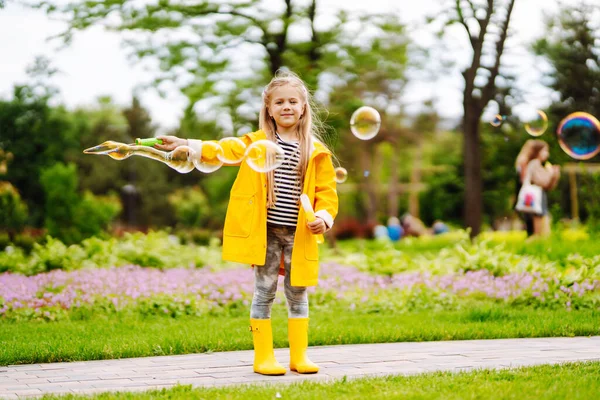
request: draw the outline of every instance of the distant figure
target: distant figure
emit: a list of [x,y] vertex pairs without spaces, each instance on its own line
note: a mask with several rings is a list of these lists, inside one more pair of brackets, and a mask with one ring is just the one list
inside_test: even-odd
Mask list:
[[449,231],[448,226],[444,223],[440,221],[436,221],[431,229],[427,228],[425,224],[418,218],[413,216],[409,213],[405,213],[400,220],[401,225],[404,231],[404,236],[411,236],[418,237],[426,235],[435,235],[445,233]]
[[400,220],[396,217],[391,217],[388,219],[387,226],[387,232],[389,237],[392,241],[396,241],[400,240],[404,233],[404,231],[401,225]]
[[[525,143],[516,159],[515,166],[518,179],[516,192],[517,197],[524,180],[528,171],[531,175],[531,183],[539,186],[543,189],[542,196],[542,214],[521,213],[526,224],[528,236],[536,235],[539,236],[547,236],[550,232],[550,228],[547,199],[547,191],[554,189],[558,183],[560,176],[560,167],[551,165],[547,161],[549,157],[549,147],[547,143],[541,140],[530,139]],[[546,166],[542,165],[546,162]]]

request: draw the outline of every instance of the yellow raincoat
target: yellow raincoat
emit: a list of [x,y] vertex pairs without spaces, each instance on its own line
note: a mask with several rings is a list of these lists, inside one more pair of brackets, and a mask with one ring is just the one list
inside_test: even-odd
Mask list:
[[[231,190],[223,234],[223,251],[222,256],[224,260],[261,266],[265,264],[267,243],[267,207],[266,174],[253,171],[246,162],[242,162],[236,179]],[[307,168],[303,189],[311,201],[316,215],[324,220],[328,228],[331,228],[338,211],[338,200],[336,188],[335,175],[330,153],[323,144],[313,140],[312,150]],[[291,264],[291,286],[315,286],[318,282],[318,247],[315,236],[307,228],[304,210],[300,207],[295,235]],[[215,156],[202,148],[202,141],[189,139],[189,145],[202,155],[202,161],[208,161]],[[261,130],[246,135],[241,138],[247,146],[256,141],[266,139],[266,134]],[[232,146],[223,145],[224,153],[240,156]]]

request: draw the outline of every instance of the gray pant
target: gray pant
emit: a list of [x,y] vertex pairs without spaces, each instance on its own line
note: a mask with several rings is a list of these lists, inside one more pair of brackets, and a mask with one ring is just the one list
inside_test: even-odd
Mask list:
[[250,318],[255,319],[269,319],[271,315],[271,308],[276,294],[280,263],[283,252],[285,272],[284,289],[287,302],[289,318],[308,318],[308,295],[305,287],[292,286],[290,281],[291,263],[291,258],[294,240],[295,227],[278,226],[267,224],[267,249],[265,266],[254,266],[255,282]]

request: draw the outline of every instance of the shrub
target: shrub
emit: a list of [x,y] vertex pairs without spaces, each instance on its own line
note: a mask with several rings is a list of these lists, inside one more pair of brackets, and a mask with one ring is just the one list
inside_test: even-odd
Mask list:
[[26,204],[22,200],[18,192],[10,182],[0,181],[0,230],[7,232],[10,239],[13,239],[15,233],[22,231],[28,217],[28,212]]
[[204,225],[210,215],[211,210],[206,196],[198,186],[193,186],[195,187],[180,189],[169,195],[168,199],[170,204],[174,207],[177,220],[179,224],[185,227],[196,227]]
[[95,196],[90,192],[86,190],[80,202],[75,209],[74,219],[74,223],[77,229],[81,234],[85,238],[96,236],[107,229],[110,223],[120,214],[122,207],[119,197],[114,194],[107,196]]
[[76,168],[74,164],[65,165],[60,163],[51,167],[42,173],[41,179],[46,195],[45,224],[48,234],[68,244],[78,243],[86,238],[100,234],[121,211],[121,204],[116,195],[97,197],[87,191],[82,197],[78,193],[78,181]]

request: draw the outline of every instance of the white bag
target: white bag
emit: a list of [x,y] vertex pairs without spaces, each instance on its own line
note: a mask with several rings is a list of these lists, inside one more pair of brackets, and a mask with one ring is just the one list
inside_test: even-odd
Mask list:
[[543,189],[539,186],[531,183],[531,169],[529,164],[527,168],[525,177],[521,188],[519,191],[517,201],[515,206],[515,210],[520,212],[541,215],[543,211],[542,205],[543,193]]

